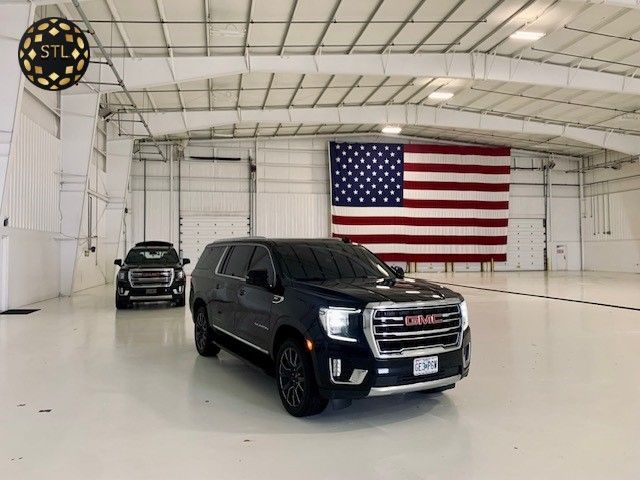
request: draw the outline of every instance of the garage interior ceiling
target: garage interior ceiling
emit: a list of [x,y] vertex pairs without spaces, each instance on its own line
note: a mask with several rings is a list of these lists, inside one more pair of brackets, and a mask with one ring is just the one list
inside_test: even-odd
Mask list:
[[[382,125],[377,118],[357,123],[334,123],[311,119],[298,123],[275,121],[268,114],[263,121],[239,118],[213,128],[190,128],[185,115],[205,111],[229,111],[421,105],[543,124],[577,127],[602,135],[625,134],[633,140],[640,134],[640,95],[628,93],[640,69],[640,11],[635,1],[499,0],[450,0],[437,2],[422,0],[364,0],[298,1],[288,0],[219,2],[215,0],[183,0],[176,2],[157,0],[98,0],[81,2],[82,8],[127,83],[127,70],[122,58],[165,57],[176,80],[166,84],[130,89],[135,105],[148,115],[169,112],[182,112],[185,129],[158,137],[164,140],[339,134],[380,132]],[[604,82],[579,88],[496,80],[489,77],[417,76],[352,71],[344,74],[253,71],[182,81],[172,62],[179,57],[244,57],[248,62],[262,56],[312,56],[320,61],[339,55],[375,54],[392,59],[403,55],[452,54],[485,54],[486,61],[507,58],[515,66],[526,60],[567,67],[566,84],[574,86],[571,79],[588,71],[617,75],[622,84]],[[415,125],[403,127],[403,134],[424,138],[507,145],[519,148],[579,156],[596,155],[603,147],[554,133],[511,133],[500,130]],[[114,91],[103,96],[103,107],[113,113],[111,120],[129,121],[132,104],[122,92]],[[70,2],[40,7],[41,16],[62,15],[78,21],[81,17]],[[514,39],[509,36],[519,30],[545,32],[545,36],[533,43]],[[435,91],[454,93],[445,103],[428,98]],[[94,60],[100,51],[93,49]]]

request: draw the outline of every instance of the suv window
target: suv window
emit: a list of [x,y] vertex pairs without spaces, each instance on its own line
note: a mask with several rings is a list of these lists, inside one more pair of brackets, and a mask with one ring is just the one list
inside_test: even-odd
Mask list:
[[254,250],[256,246],[250,245],[236,245],[231,247],[229,252],[226,257],[220,273],[244,279],[248,269],[248,265]]
[[175,248],[159,247],[135,247],[130,250],[125,259],[125,263],[129,265],[163,265],[170,266],[179,263],[179,258]]
[[337,243],[315,244],[311,243],[303,244],[289,244],[278,246],[277,250],[283,260],[284,268],[290,278],[303,281],[312,281],[360,278],[385,278],[394,277],[390,269],[369,251],[360,245]]
[[224,253],[225,247],[221,246],[210,246],[205,249],[200,258],[196,266],[196,269],[201,269],[213,271],[217,266],[222,255]]
[[268,280],[270,285],[273,286],[275,283],[275,274],[273,270],[273,266],[271,260],[268,249],[263,246],[257,246],[253,254],[251,261],[250,266],[248,270],[267,270],[268,274]]

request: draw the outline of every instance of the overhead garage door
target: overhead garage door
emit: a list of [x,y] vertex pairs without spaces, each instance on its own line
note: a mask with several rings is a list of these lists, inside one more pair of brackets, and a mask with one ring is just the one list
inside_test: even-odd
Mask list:
[[508,228],[507,262],[501,262],[496,264],[496,270],[503,271],[525,270],[532,271],[539,271],[544,270],[545,234],[544,219],[526,219],[510,218]]
[[180,220],[181,247],[183,252],[183,256],[190,259],[192,263],[185,268],[189,274],[193,269],[206,245],[214,241],[228,238],[249,236],[249,219],[245,216],[234,216],[209,214],[201,215],[190,215],[182,216]]

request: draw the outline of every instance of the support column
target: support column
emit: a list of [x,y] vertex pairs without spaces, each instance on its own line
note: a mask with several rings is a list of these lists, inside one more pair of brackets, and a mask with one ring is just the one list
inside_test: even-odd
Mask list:
[[113,262],[117,255],[121,237],[126,203],[127,185],[129,180],[133,149],[133,139],[108,139],[106,146],[106,186],[109,199],[107,206],[106,215],[105,261],[104,270],[107,282],[111,283],[114,279],[115,268]]
[[88,171],[92,157],[99,102],[99,93],[90,93],[86,94],[62,95],[61,104],[61,118],[62,166],[60,196],[61,226],[60,259],[60,293],[67,296],[72,294],[76,263],[80,242],[88,239],[80,239],[81,224],[87,193]]
[[15,154],[15,150],[12,146],[15,142],[17,126],[21,108],[23,87],[25,79],[21,72],[17,55],[20,38],[33,19],[34,11],[33,3],[11,4],[0,5],[0,73],[0,203],[3,203],[5,181],[9,161]]

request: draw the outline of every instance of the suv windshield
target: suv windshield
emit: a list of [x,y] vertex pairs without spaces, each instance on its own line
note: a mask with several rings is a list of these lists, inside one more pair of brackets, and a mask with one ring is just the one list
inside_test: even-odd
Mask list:
[[318,281],[361,278],[391,278],[395,276],[387,266],[364,247],[352,244],[335,242],[336,243],[309,243],[287,244],[277,246],[275,250],[281,257],[285,274],[292,279],[303,281]]
[[170,266],[179,263],[179,258],[175,249],[173,248],[159,247],[146,247],[142,248],[134,248],[130,250],[124,262],[129,265],[163,265]]

